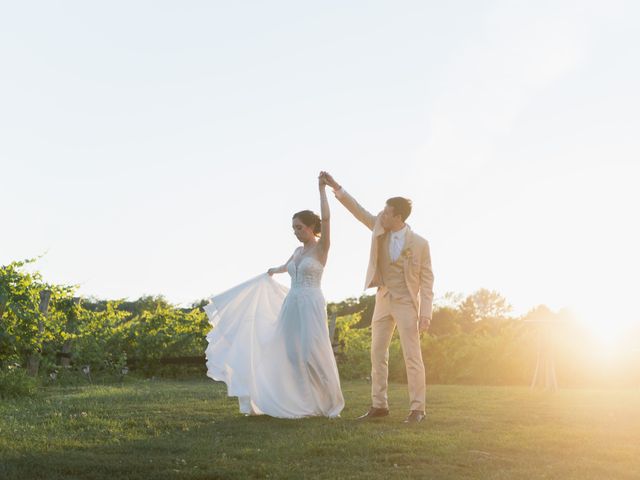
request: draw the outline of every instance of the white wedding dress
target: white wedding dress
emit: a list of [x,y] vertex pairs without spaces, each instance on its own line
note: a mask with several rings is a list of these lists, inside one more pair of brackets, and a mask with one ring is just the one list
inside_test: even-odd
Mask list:
[[213,328],[206,337],[209,344],[206,350],[208,377],[225,382],[230,396],[238,396],[241,413],[284,418],[298,418],[310,416],[337,417],[344,406],[338,372],[329,337],[327,323],[326,304],[320,286],[324,266],[312,256],[301,256],[297,250],[287,267],[291,280],[290,291],[266,274],[260,275],[219,295],[214,296],[205,308]]

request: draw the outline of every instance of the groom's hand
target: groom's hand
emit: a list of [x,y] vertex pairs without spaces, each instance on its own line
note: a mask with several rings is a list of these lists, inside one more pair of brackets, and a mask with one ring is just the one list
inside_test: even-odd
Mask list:
[[340,186],[335,180],[329,173],[325,171],[321,171],[320,173],[320,177],[324,178],[325,183],[331,187],[332,189],[336,190],[340,189]]
[[421,332],[425,332],[429,329],[430,323],[430,318],[426,317],[420,317],[419,326],[419,331]]

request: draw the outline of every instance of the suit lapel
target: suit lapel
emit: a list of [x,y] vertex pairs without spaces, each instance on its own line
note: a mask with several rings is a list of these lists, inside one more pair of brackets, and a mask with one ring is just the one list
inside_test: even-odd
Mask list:
[[[413,248],[414,236],[412,230],[407,225],[407,231],[405,236],[405,240],[402,252],[409,251],[413,254]],[[405,261],[405,262],[409,260],[410,256],[406,255],[402,255]]]
[[380,213],[376,220],[373,231],[374,240],[373,244],[375,249],[372,253],[372,259],[371,257],[372,264],[376,266],[380,256],[380,248],[384,248],[385,240],[385,234],[386,232],[382,226],[380,220]]
[[408,274],[409,276],[410,262],[412,257],[413,251],[414,236],[409,226],[406,233],[404,245],[402,249],[401,257],[403,262],[404,272],[406,284],[410,286]]
[[385,231],[381,224],[381,213],[379,213],[376,219],[376,221],[374,225],[373,232],[374,237],[378,237],[385,234]]
[[381,246],[381,237],[385,232],[381,224],[380,215],[378,213],[372,232],[372,236],[369,265],[365,283],[365,289],[374,286],[379,286],[380,282],[380,273],[378,272],[379,250]]

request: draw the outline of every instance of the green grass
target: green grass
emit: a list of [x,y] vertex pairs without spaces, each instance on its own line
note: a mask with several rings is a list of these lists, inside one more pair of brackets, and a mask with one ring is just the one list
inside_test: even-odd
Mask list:
[[0,404],[0,479],[114,479],[317,478],[334,479],[353,478],[379,479],[398,478],[466,479],[636,479],[640,477],[640,390],[564,390],[551,394],[510,387],[428,386],[428,420],[410,428],[400,423],[406,414],[407,396],[405,385],[390,386],[391,416],[367,424],[352,420],[369,406],[369,386],[363,382],[347,382],[343,385],[347,407],[340,419],[283,420],[264,417],[245,417],[238,414],[235,399],[227,398],[225,386],[209,381],[131,381],[123,386],[90,386],[79,388],[48,388],[37,398],[5,401]]

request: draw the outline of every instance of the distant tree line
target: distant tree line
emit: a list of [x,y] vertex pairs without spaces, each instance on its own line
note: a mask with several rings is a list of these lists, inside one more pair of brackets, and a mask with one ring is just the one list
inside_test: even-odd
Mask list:
[[[206,336],[211,327],[202,308],[208,301],[202,300],[187,308],[177,308],[160,296],[145,296],[133,301],[77,298],[75,287],[47,284],[38,272],[31,273],[28,268],[34,261],[28,260],[0,266],[0,372],[17,371],[49,381],[83,377],[79,372],[118,378],[130,370],[143,375],[204,375]],[[496,291],[481,289],[467,296],[451,293],[437,299],[429,332],[421,338],[429,383],[528,384],[535,366],[536,357],[541,348],[552,349],[560,385],[640,385],[640,328],[629,332],[628,344],[637,348],[621,349],[614,358],[603,359],[593,355],[597,348],[587,330],[567,312],[553,312],[543,305],[522,316],[514,316],[507,300]],[[370,326],[375,297],[371,294],[327,304],[328,315],[336,317],[335,341],[338,364],[342,378],[367,378],[370,370],[369,356]],[[390,376],[392,381],[405,381],[404,365],[397,335],[392,342],[390,352]],[[542,346],[539,321],[554,323],[554,337]],[[0,393],[4,376],[0,375]]]

